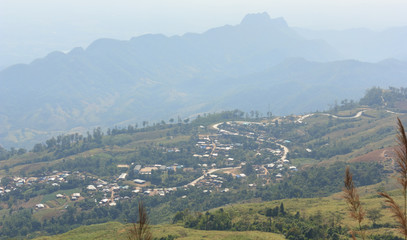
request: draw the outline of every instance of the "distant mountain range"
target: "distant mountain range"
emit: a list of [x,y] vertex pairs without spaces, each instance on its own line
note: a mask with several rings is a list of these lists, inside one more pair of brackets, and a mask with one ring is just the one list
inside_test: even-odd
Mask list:
[[282,18],[272,19],[265,13],[247,15],[239,25],[218,27],[201,34],[188,33],[182,36],[145,35],[126,41],[99,39],[85,49],[77,48],[68,53],[54,52],[27,65],[15,65],[0,71],[0,144],[4,146],[26,146],[55,134],[68,131],[81,131],[97,126],[107,127],[144,121],[158,121],[180,116],[184,118],[197,113],[218,111],[224,109],[259,110],[265,112],[269,109],[275,114],[301,113],[317,109],[324,109],[336,100],[359,98],[367,88],[374,86],[404,86],[407,75],[406,63],[398,60],[388,60],[376,63],[365,63],[352,60],[339,60],[343,54],[326,41],[317,39],[298,30],[289,27]]
[[327,42],[336,49],[342,58],[355,59],[362,61],[375,62],[388,58],[395,58],[403,61],[407,61],[407,26],[403,27],[396,27],[380,31],[374,31],[362,28],[339,31],[330,30],[318,31],[296,28],[296,32],[307,39],[320,39]]

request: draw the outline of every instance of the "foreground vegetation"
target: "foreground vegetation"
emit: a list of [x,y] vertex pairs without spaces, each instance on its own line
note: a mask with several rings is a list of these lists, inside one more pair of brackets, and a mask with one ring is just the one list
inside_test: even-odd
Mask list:
[[[154,239],[183,239],[187,240],[210,239],[244,240],[261,240],[272,239],[279,240],[285,239],[283,235],[256,231],[244,231],[240,232],[230,231],[207,231],[191,229],[188,229],[178,225],[153,225],[151,230],[153,234]],[[53,236],[36,238],[36,240],[65,240],[74,239],[83,240],[100,239],[107,240],[126,239],[129,226],[116,222],[111,222],[107,223],[80,227],[64,234]]]
[[[211,239],[211,237],[218,236],[222,239],[295,239],[293,233],[300,239],[327,239],[329,233],[332,239],[349,239],[348,231],[357,224],[349,217],[346,204],[340,192],[324,198],[289,199],[267,202],[256,202],[240,204],[232,204],[201,213],[195,213],[191,212],[187,215],[179,213],[175,215],[174,220],[178,224],[164,225],[152,225],[153,237],[159,239],[165,237],[172,236],[178,239]],[[375,219],[375,223],[368,217],[363,226],[367,230],[367,234],[374,239],[402,239],[396,229],[396,223],[389,212],[383,204],[383,199],[376,194],[367,194],[361,198],[361,202],[367,211],[378,209],[382,215],[379,219]],[[72,239],[73,235],[77,239],[113,239],[125,239],[129,225],[115,222],[80,227],[61,235],[37,238],[41,239]],[[217,215],[224,215],[228,217],[223,219],[231,224],[223,231],[210,229],[216,226],[209,223],[206,227],[205,223],[209,218],[218,219]],[[398,192],[391,192],[396,200],[402,200],[402,195]],[[371,191],[370,186],[359,189],[362,193]],[[197,218],[201,218],[196,226],[189,225]],[[282,232],[279,234],[271,235],[270,231]],[[305,234],[310,238],[299,238]],[[282,205],[284,209],[284,214],[280,211]],[[327,234],[319,237],[315,234]],[[261,229],[270,227],[270,221],[272,229]],[[277,214],[273,213],[277,207]]]

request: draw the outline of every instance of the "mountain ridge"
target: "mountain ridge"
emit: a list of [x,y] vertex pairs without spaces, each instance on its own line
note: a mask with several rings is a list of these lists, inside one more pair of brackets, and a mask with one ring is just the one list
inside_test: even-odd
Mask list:
[[[75,48],[67,53],[54,52],[27,65],[19,64],[0,71],[0,102],[5,103],[0,106],[0,143],[7,146],[25,142],[31,139],[37,142],[45,137],[36,139],[37,132],[59,132],[71,129],[113,125],[124,122],[158,121],[180,116],[184,118],[199,112],[214,112],[227,109],[241,108],[245,110],[260,103],[261,111],[267,110],[266,105],[276,103],[277,107],[271,108],[275,114],[293,113],[325,108],[337,98],[358,98],[364,90],[372,86],[365,83],[352,89],[361,93],[345,94],[339,91],[332,93],[321,79],[317,79],[320,74],[330,78],[342,73],[335,72],[335,60],[339,60],[336,51],[327,43],[320,40],[309,40],[302,37],[281,18],[271,19],[267,13],[247,15],[240,24],[234,26],[228,25],[212,29],[200,34],[185,34],[181,36],[166,37],[160,34],[149,34],[133,38],[127,41],[111,39],[98,39],[86,48]],[[374,76],[373,72],[379,76],[387,76],[389,72],[398,72],[401,78],[406,76],[403,63],[389,63],[378,73],[372,64],[364,69],[359,63],[359,76],[366,78]],[[320,67],[314,67],[313,82],[308,81],[305,76],[301,76],[306,68],[316,64]],[[296,62],[294,68],[288,68],[281,64],[285,59],[304,58],[302,62]],[[326,98],[316,100],[314,95],[306,92],[317,90],[318,84],[324,85],[324,92],[319,93]],[[349,63],[348,69],[342,67],[341,71],[357,76]],[[347,84],[354,84],[356,77],[347,82],[343,73],[341,78]],[[391,83],[397,87],[401,84],[394,76]],[[286,93],[291,92],[295,94],[289,100]],[[331,67],[322,67],[328,60]],[[265,88],[274,94],[271,99]],[[21,133],[23,129],[29,129],[25,135]],[[254,97],[250,102],[243,98]],[[256,88],[263,94],[256,95]],[[297,86],[304,86],[298,91]],[[262,82],[252,78],[260,78]],[[280,81],[280,85],[273,85]],[[293,82],[296,86],[290,86]]]

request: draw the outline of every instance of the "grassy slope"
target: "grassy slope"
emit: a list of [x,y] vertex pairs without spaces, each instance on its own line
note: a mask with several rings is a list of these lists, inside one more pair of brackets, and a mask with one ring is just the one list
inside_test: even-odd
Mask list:
[[[331,163],[335,161],[348,161],[355,158],[375,150],[395,146],[396,144],[395,138],[396,132],[396,117],[400,117],[403,122],[407,122],[407,114],[391,114],[381,110],[370,109],[365,112],[370,117],[363,116],[354,120],[343,120],[336,126],[331,127],[331,131],[322,137],[320,139],[331,139],[331,141],[335,141],[349,143],[358,145],[363,137],[375,136],[375,133],[381,129],[386,128],[395,129],[391,132],[387,132],[381,139],[375,139],[365,140],[361,148],[355,149],[351,152],[347,154],[334,156],[328,159],[322,160],[322,163]],[[307,125],[312,125],[321,123],[325,124],[329,121],[327,116],[316,115],[306,119]],[[309,164],[318,163],[319,161],[311,159],[304,159],[305,162],[300,161],[303,159],[293,159],[294,163],[300,166]],[[348,123],[353,124],[353,127],[345,129],[336,128]],[[347,115],[348,111],[344,111],[336,114],[336,115],[341,116]],[[316,139],[309,141],[310,144],[320,140],[317,137]]]
[[[285,239],[282,235],[255,231],[245,232],[219,231],[206,231],[183,228],[182,226],[174,225],[153,225],[151,229],[154,237],[158,238],[165,237],[169,235],[175,236],[179,239],[189,240],[200,239],[217,239],[240,240],[259,240],[274,239],[276,240]],[[77,239],[81,240],[100,239],[107,240],[112,239],[126,239],[127,235],[127,229],[130,225],[126,225],[116,222],[108,222],[110,223],[99,224],[81,227],[60,235],[36,238],[38,240],[60,240]]]
[[[244,220],[249,222],[253,220],[259,221],[267,221],[267,217],[258,213],[267,208],[273,208],[280,205],[282,201],[287,212],[294,214],[298,211],[303,216],[308,217],[319,212],[322,214],[324,221],[329,222],[333,215],[340,215],[344,219],[340,222],[344,226],[356,227],[356,223],[349,216],[347,212],[347,207],[340,192],[327,197],[323,198],[299,199],[288,199],[275,201],[254,203],[234,204],[225,206],[222,208],[233,217],[233,222]],[[235,232],[237,231],[205,231],[192,229],[188,229],[178,225],[152,225],[152,231],[155,237],[164,237],[170,235],[180,237],[176,239],[268,239],[286,239],[281,235],[263,232],[253,231]],[[126,225],[115,222],[108,222],[110,223],[99,224],[81,227],[60,235],[36,238],[39,240],[54,240],[77,239],[126,239]],[[383,199],[379,198],[377,194],[371,194],[373,190],[371,186],[358,189],[361,194],[366,193],[361,199],[364,209],[380,209],[383,216],[377,223],[379,224],[390,223],[394,226],[396,223],[393,219],[389,210],[383,207]],[[379,229],[368,230],[368,234],[375,234],[389,232],[394,234],[398,234],[396,230],[392,228],[377,228]],[[393,190],[392,194],[398,203],[402,201],[401,193]],[[371,226],[372,222],[367,218],[363,221],[363,225]]]
[[[228,206],[222,208],[232,216],[235,222],[236,222],[242,219],[256,219],[257,221],[266,220],[264,215],[259,214],[259,211],[268,208],[273,208],[280,205],[283,201],[286,211],[294,215],[297,211],[303,216],[308,217],[319,212],[322,214],[324,221],[329,222],[332,218],[333,215],[339,215],[344,218],[341,222],[342,226],[356,227],[357,223],[349,217],[346,204],[342,196],[342,193],[337,193],[328,197],[322,198],[296,199],[288,199],[266,202],[239,204],[228,205]],[[375,193],[375,189],[371,186],[367,186],[358,189],[359,193],[362,195],[361,200],[363,208],[367,211],[371,209],[379,209],[384,216],[379,221],[378,219],[377,224],[391,223],[394,227],[396,224],[389,209],[384,206],[384,201]],[[376,234],[380,233],[391,232],[397,235],[399,233],[393,228],[377,228],[379,229],[368,230],[368,234]],[[398,204],[402,202],[402,197],[401,192],[397,190],[394,190],[390,192]],[[366,216],[361,225],[371,226],[373,224]]]

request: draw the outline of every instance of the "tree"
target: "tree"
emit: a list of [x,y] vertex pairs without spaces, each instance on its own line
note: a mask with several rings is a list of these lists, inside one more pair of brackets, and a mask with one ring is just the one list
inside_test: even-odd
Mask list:
[[102,143],[103,133],[100,127],[99,127],[93,130],[93,137],[94,141],[98,144],[101,144]]
[[53,136],[52,138],[46,141],[47,149],[50,149],[56,146],[57,142],[57,141]]
[[279,212],[279,208],[277,205],[274,209],[273,207],[272,216],[273,217],[277,217]]
[[36,143],[38,144],[35,144],[32,151],[35,152],[40,152],[44,150],[44,146],[40,143]]
[[0,185],[4,187],[9,186],[7,185],[13,182],[13,179],[10,177],[7,176],[2,178],[0,184],[2,184]]
[[3,167],[6,173],[9,173],[9,167],[6,163],[4,166],[5,167]]
[[152,235],[149,223],[149,221],[146,209],[144,206],[142,201],[140,199],[138,206],[138,220],[136,223],[132,223],[132,227],[129,229],[128,234],[128,239],[131,240],[152,240]]
[[285,212],[284,205],[282,202],[280,205],[280,209],[279,210],[281,214],[281,215],[285,215]]
[[367,217],[368,219],[372,221],[374,227],[375,225],[376,227],[376,221],[380,219],[380,218],[384,216],[383,215],[379,209],[371,209],[367,210],[366,218]]
[[382,104],[383,99],[382,98],[383,91],[381,88],[377,87],[374,87],[366,91],[366,93],[364,97],[360,99],[359,103],[362,105],[374,106],[378,106]]
[[266,217],[272,217],[273,215],[273,209],[269,208],[267,208],[266,213]]
[[252,165],[248,163],[247,162],[243,169],[243,172],[248,176],[254,173],[255,173],[255,172]]

